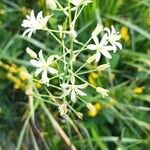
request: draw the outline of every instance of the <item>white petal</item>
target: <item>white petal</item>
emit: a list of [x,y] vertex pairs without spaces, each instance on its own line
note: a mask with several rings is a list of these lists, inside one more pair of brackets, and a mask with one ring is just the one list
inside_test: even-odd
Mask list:
[[34,31],[30,31],[28,34],[28,38],[31,38],[32,34]]
[[30,32],[31,32],[31,29],[28,29],[24,31],[22,37],[23,37]]
[[52,63],[54,59],[54,55],[50,55],[52,56],[49,56],[47,60],[47,64],[51,64]]
[[87,94],[80,90],[76,88],[75,90],[77,94],[82,96],[86,96]]
[[77,85],[76,84],[77,88],[82,89],[86,88],[88,85],[86,82],[85,84]]
[[112,34],[115,34],[116,33],[115,29],[113,25],[111,25],[111,30]]
[[112,57],[108,51],[106,50],[102,50],[101,52],[106,58],[111,59]]
[[33,66],[37,67],[41,67],[42,65],[42,63],[41,62],[34,59],[31,59],[30,62]]
[[40,50],[39,54],[38,54],[41,61],[45,63],[46,63],[46,62],[43,56],[43,52],[44,51]]
[[37,16],[36,18],[38,22],[39,21],[43,18],[43,13],[44,12],[40,11]]
[[76,95],[74,90],[72,90],[71,95],[71,99],[74,104],[76,101]]
[[71,79],[71,84],[75,84],[75,78],[72,74]]
[[105,31],[109,34],[107,35],[110,35],[110,29],[106,27],[105,26],[104,31]]
[[100,42],[101,47],[102,46],[107,44],[108,43],[107,38],[108,38],[107,34],[104,34]]
[[97,36],[94,36],[92,37],[96,45],[100,44],[99,43],[99,40]]
[[36,70],[35,75],[36,76],[38,76],[43,70],[44,69],[40,68]]
[[101,54],[98,50],[95,55],[95,59],[97,63],[100,59],[101,55]]
[[57,70],[51,67],[49,67],[48,70],[51,74],[57,74],[59,72]]
[[95,36],[97,36],[103,29],[103,27],[99,22],[96,27],[92,33],[92,37]]
[[45,70],[42,72],[42,76],[41,80],[43,83],[47,83],[48,79],[47,74],[47,70]]
[[70,86],[66,83],[61,84],[59,85],[64,89],[68,88]]
[[117,45],[121,50],[122,48],[122,47],[121,43],[117,42],[114,43]]
[[96,50],[97,48],[98,47],[94,44],[90,44],[86,47],[91,50]]

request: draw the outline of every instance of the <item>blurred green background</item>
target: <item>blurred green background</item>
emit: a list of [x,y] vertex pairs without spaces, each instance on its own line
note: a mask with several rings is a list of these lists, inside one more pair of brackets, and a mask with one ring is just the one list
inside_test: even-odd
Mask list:
[[[95,112],[90,112],[82,106],[78,108],[84,115],[83,119],[79,120],[73,117],[73,122],[64,122],[60,117],[56,108],[51,108],[47,102],[46,104],[54,116],[76,147],[80,150],[149,150],[150,148],[150,0],[93,0],[94,2],[85,8],[79,18],[77,23],[78,37],[79,41],[85,42],[90,37],[89,32],[93,30],[98,21],[108,27],[113,24],[121,34],[121,42],[123,45],[123,50],[116,52],[110,62],[111,68],[104,72],[95,72],[88,74],[87,79],[93,85],[107,87],[111,88],[110,97],[106,99],[99,98],[99,95],[95,96],[89,94],[90,100],[94,105],[97,111]],[[25,17],[33,9],[36,13],[42,10],[45,15],[53,12],[45,7],[45,0],[1,0],[0,3],[0,149],[5,150],[14,150],[18,148],[24,150],[43,150],[47,149],[58,150],[68,150],[69,148],[60,137],[52,128],[51,122],[43,111],[41,107],[37,106],[35,113],[36,123],[36,128],[31,121],[26,119],[29,110],[28,98],[25,93],[29,84],[24,74],[27,70],[31,73],[32,70],[25,50],[28,46],[38,51],[42,49],[48,54],[56,52],[58,48],[57,43],[52,37],[42,32],[38,32],[33,35],[31,39],[21,37],[23,30],[21,26],[22,21]],[[64,21],[64,15],[56,12],[56,17],[51,19],[48,24],[51,28],[55,28]],[[41,84],[34,83],[37,89],[43,91]]]

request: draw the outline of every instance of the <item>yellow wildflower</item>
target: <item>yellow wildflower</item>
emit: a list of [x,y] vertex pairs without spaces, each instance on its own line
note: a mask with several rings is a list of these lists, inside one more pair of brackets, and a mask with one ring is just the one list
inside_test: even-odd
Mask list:
[[102,107],[100,103],[98,102],[93,105],[94,109],[93,110],[89,110],[88,112],[88,116],[93,117],[95,117],[101,109]]
[[89,111],[88,113],[88,116],[93,117],[95,117],[97,114],[97,110],[93,111]]
[[24,73],[25,72],[20,72],[19,76],[22,81],[26,81],[27,79],[27,78]]
[[16,73],[17,71],[15,67],[14,66],[10,66],[8,69],[8,71],[12,73]]
[[136,94],[140,94],[143,93],[143,89],[145,88],[142,87],[136,87],[134,90],[135,95]]
[[93,72],[89,74],[88,79],[89,83],[90,83],[95,86],[98,84],[96,84],[98,77],[99,79],[99,72],[95,71],[97,72]]
[[128,28],[125,26],[122,27],[120,33],[121,31],[121,37],[123,41],[124,41],[127,46],[130,46],[130,37]]
[[93,77],[89,74],[88,78],[88,82],[93,85],[96,86],[96,80],[92,78]]
[[95,106],[96,110],[98,110],[98,111],[102,108],[101,104],[97,102],[94,106]]

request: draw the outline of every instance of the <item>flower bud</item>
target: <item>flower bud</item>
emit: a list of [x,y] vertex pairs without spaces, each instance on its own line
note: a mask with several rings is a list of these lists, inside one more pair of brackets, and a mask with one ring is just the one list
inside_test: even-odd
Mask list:
[[103,64],[99,66],[98,65],[97,70],[100,71],[104,70],[110,67],[110,65],[108,64]]
[[62,116],[67,113],[68,109],[67,108],[67,104],[65,103],[61,105],[60,105],[58,109],[59,109],[60,115],[61,116]]
[[108,92],[110,91],[101,87],[97,87],[96,90],[96,91],[102,95],[104,99],[106,96],[108,96]]
[[76,114],[78,118],[82,120],[83,116],[83,114],[79,112],[76,113]]
[[90,103],[87,103],[87,108],[91,111],[96,111],[95,107]]
[[52,10],[55,10],[57,7],[55,0],[46,0],[46,7]]
[[31,49],[28,47],[27,46],[26,51],[32,58],[37,58],[37,54]]
[[72,28],[69,32],[70,38],[71,36],[74,40],[77,36],[77,32],[73,29]]

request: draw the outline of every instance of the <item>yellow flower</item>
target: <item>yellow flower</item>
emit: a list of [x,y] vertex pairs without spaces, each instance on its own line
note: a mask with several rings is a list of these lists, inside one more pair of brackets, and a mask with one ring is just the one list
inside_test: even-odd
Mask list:
[[16,73],[17,71],[15,67],[14,66],[10,66],[8,69],[8,71],[12,73]]
[[88,116],[93,117],[95,117],[97,114],[97,110],[93,111],[89,111],[88,113]]
[[102,108],[101,104],[97,102],[94,106],[95,106],[96,110],[98,110],[98,111]]
[[128,28],[125,26],[122,27],[120,33],[121,31],[121,37],[123,41],[124,41],[127,46],[130,46],[130,37]]
[[89,83],[90,83],[95,86],[98,84],[96,84],[98,77],[99,79],[99,72],[93,72],[89,74],[88,79]]
[[140,94],[143,93],[143,87],[136,87],[134,90],[135,95],[136,94]]
[[96,86],[96,80],[92,78],[93,77],[89,74],[88,78],[88,82],[93,85]]
[[89,110],[88,112],[88,116],[93,117],[95,117],[101,109],[102,107],[100,103],[98,102],[97,102],[93,105],[94,109],[93,110]]
[[25,72],[20,72],[19,76],[22,81],[26,81],[27,79],[27,78],[24,73]]

